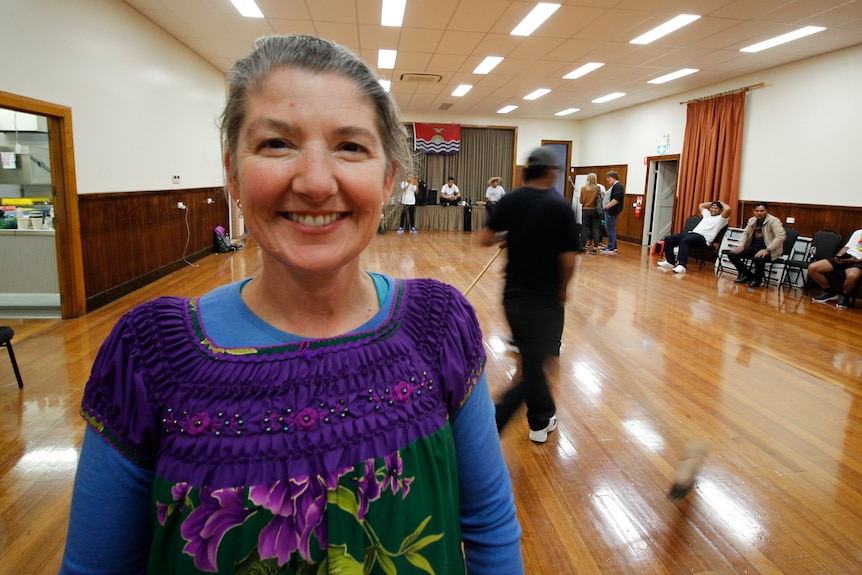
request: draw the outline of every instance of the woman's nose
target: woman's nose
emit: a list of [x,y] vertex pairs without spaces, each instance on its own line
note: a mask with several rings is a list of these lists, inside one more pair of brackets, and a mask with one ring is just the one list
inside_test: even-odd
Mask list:
[[304,195],[314,200],[322,200],[338,192],[335,174],[335,168],[332,157],[326,150],[307,149],[302,151],[299,160],[295,165],[296,169],[293,179],[292,187],[294,192]]

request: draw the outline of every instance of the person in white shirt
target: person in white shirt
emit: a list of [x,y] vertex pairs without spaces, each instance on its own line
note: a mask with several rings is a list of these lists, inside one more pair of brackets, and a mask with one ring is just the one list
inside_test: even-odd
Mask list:
[[[855,291],[858,283],[862,277],[862,229],[858,229],[851,236],[848,241],[835,256],[818,260],[811,263],[808,268],[809,277],[817,283],[823,290],[822,294],[811,299],[817,303],[825,303],[837,299],[836,308],[845,309],[850,306],[850,297]],[[837,271],[844,271],[845,277],[840,294],[833,291],[828,275]]]
[[497,203],[505,194],[505,189],[500,184],[503,178],[499,177],[493,177],[488,180],[488,186],[486,189],[485,197],[487,216],[489,220]]
[[401,202],[402,208],[400,224],[397,233],[402,234],[409,224],[409,229],[412,234],[416,234],[415,221],[416,195],[418,180],[412,177],[408,182],[403,182]]
[[[719,201],[701,203],[698,208],[700,210],[702,219],[693,230],[684,233],[668,235],[664,239],[664,249],[665,261],[659,262],[657,266],[672,269],[676,273],[685,273],[687,261],[691,249],[707,247],[713,241],[720,230],[728,224],[731,207]],[[674,248],[679,247],[678,254],[674,255]]]
[[441,205],[457,205],[461,198],[460,190],[454,182],[454,177],[449,176],[446,185],[443,186],[440,193],[440,201]]

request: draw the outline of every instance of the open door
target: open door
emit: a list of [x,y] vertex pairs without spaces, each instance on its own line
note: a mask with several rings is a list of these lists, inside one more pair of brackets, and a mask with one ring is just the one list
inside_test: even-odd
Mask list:
[[649,161],[647,189],[647,196],[652,198],[650,218],[650,225],[645,227],[643,245],[650,245],[671,233],[674,202],[676,194],[677,174],[679,161],[678,157],[671,159],[653,159]]

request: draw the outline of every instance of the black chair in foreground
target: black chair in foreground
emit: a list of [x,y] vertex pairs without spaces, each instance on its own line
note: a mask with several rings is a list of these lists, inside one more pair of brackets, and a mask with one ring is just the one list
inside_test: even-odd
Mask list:
[[[831,257],[835,255],[840,249],[842,245],[842,239],[839,233],[832,230],[822,230],[817,232],[813,235],[811,244],[805,258],[801,261],[789,260],[785,264],[787,271],[785,278],[790,286],[790,273],[795,272],[800,275],[804,273],[812,262]],[[808,295],[811,286],[811,282],[806,273],[804,285],[804,294]]]
[[0,326],[0,345],[7,348],[13,369],[16,376],[19,388],[23,388],[23,383],[11,343],[11,340],[14,335],[14,332],[12,328],[7,326]]

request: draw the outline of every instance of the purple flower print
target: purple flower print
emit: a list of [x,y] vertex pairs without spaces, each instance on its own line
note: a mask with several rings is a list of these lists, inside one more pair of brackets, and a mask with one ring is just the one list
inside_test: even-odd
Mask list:
[[318,417],[318,413],[313,408],[307,407],[297,413],[294,419],[297,428],[307,431],[315,427]]
[[182,551],[194,557],[195,566],[202,571],[217,572],[217,555],[219,544],[228,530],[243,523],[248,516],[255,511],[243,508],[243,498],[240,490],[231,488],[214,490],[203,487],[200,492],[200,506],[191,513],[181,527],[181,535],[188,542]]
[[201,412],[188,417],[185,428],[190,436],[196,436],[204,433],[210,429],[211,421],[209,414],[205,412]]
[[167,520],[167,516],[172,509],[175,508],[180,512],[183,508],[185,503],[185,499],[190,489],[189,485],[185,482],[175,484],[171,489],[172,503],[168,504],[156,502],[158,520],[161,525],[164,526]]
[[325,549],[327,545],[327,536],[325,528],[325,510],[327,498],[327,489],[336,489],[339,473],[323,477],[313,478],[303,477],[250,488],[249,497],[251,501],[271,511],[276,517],[260,532],[258,549],[261,559],[276,558],[280,566],[286,563],[293,552],[298,550],[304,560],[311,562],[310,539],[312,535],[316,536],[321,549]]
[[357,481],[358,508],[357,515],[357,520],[363,521],[368,510],[371,501],[379,499],[382,491],[381,486],[376,477],[376,472],[373,458],[365,461],[364,476]]
[[406,381],[399,381],[394,387],[392,394],[393,399],[402,403],[410,400],[414,390],[414,386]]
[[389,488],[393,495],[397,495],[403,488],[402,499],[406,498],[409,492],[409,487],[414,478],[402,478],[403,470],[403,464],[400,456],[400,452],[396,451],[391,454],[384,457],[385,466],[384,475],[381,485],[382,492]]

